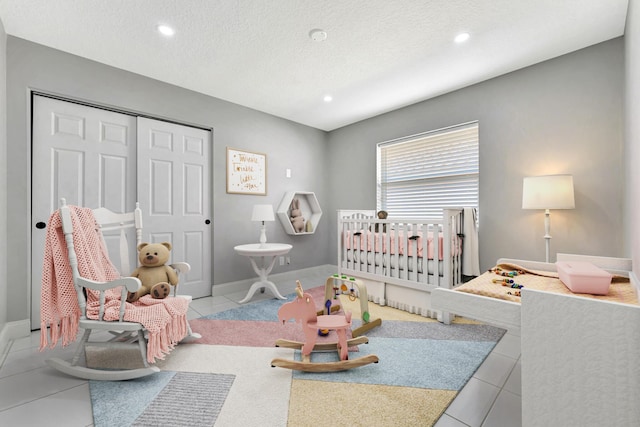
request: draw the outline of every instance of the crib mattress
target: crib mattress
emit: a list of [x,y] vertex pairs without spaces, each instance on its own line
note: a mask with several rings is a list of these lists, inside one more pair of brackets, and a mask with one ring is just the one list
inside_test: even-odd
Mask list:
[[[571,292],[560,280],[557,273],[526,269],[514,264],[499,264],[498,267],[505,271],[521,270],[525,272],[512,278],[516,284],[528,288],[563,294],[579,296],[628,304],[638,304],[638,294],[628,278],[614,275],[607,295],[596,295]],[[457,291],[520,303],[520,297],[516,295],[518,289],[492,282],[506,278],[493,272],[489,271],[476,278],[453,289]]]

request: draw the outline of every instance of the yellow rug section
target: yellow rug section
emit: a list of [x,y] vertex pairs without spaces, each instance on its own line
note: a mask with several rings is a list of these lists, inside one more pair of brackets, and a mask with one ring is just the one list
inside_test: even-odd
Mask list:
[[[379,318],[383,320],[383,323],[386,320],[409,321],[416,322],[437,322],[437,320],[408,312],[391,307],[385,306],[381,306],[370,301],[368,304],[368,308],[371,320]],[[352,302],[347,295],[339,295],[340,305],[345,312],[351,312],[354,319],[361,319],[360,301],[358,297]],[[469,324],[478,324],[479,322],[461,317],[457,316],[453,322],[454,323]]]
[[[288,427],[300,427],[324,425],[341,425],[370,427],[375,426],[414,426],[427,427],[435,424],[443,412],[455,398],[458,392],[449,390],[438,390],[380,385],[323,382],[307,380],[294,379],[292,383],[288,419]],[[404,311],[398,309],[369,302],[368,307],[371,320],[381,318],[382,322],[389,321],[437,322],[437,320]],[[360,299],[351,301],[347,295],[340,295],[339,299],[342,310],[352,313],[354,319],[361,319]],[[478,323],[468,319],[456,317],[455,323]],[[309,400],[309,396],[313,396],[313,400]]]
[[425,427],[434,425],[443,411],[456,396],[457,391],[438,390],[363,384],[322,382],[295,379],[292,383],[288,419],[288,427],[316,427],[322,425],[367,426],[416,426]]

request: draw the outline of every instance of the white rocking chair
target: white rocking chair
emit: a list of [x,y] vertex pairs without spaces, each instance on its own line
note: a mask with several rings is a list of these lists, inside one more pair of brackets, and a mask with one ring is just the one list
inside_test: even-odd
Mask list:
[[[78,259],[76,254],[90,249],[74,246],[73,227],[70,209],[66,204],[65,199],[61,199],[59,211],[75,288],[81,313],[78,328],[85,329],[71,362],[56,358],[47,359],[48,365],[68,375],[89,380],[107,380],[112,381],[133,379],[159,372],[159,367],[149,365],[147,351],[147,342],[148,334],[142,323],[124,321],[126,304],[120,304],[119,319],[115,321],[104,320],[105,308],[105,291],[122,286],[120,300],[125,302],[129,292],[134,292],[142,286],[138,278],[124,277],[104,283],[91,280],[81,277],[78,268]],[[92,212],[101,229],[96,231],[107,248],[110,242],[120,254],[120,264],[117,268],[121,275],[130,274],[129,244],[127,242],[127,232],[135,228],[136,240],[136,248],[142,237],[142,213],[137,203],[134,212],[119,214],[101,207]],[[88,346],[116,349],[137,347],[141,358],[142,366],[130,369],[107,369],[88,367],[86,363],[86,350]],[[98,320],[87,319],[87,290],[99,291],[99,309]],[[89,341],[92,331],[106,331],[113,335],[109,340]],[[189,264],[182,262],[170,265],[181,275],[191,270]],[[187,334],[184,340],[200,338],[199,334],[193,333],[187,322]],[[191,302],[191,296],[177,296]],[[83,352],[85,363],[81,364]],[[173,294],[176,298],[176,284]]]

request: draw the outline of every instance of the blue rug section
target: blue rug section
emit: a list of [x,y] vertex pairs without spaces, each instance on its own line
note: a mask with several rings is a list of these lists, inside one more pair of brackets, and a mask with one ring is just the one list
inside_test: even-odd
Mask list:
[[[359,353],[350,353],[350,357],[354,359],[368,354],[376,354],[379,358],[379,363],[368,365],[351,370],[332,373],[313,373],[294,371],[294,379],[366,384],[376,384],[431,389],[460,390],[472,376],[496,344],[496,341],[469,341],[393,338],[378,337],[370,340],[369,344],[359,346]],[[332,362],[338,360],[337,352],[312,353],[312,362]],[[296,350],[296,359],[300,361],[300,352]]]
[[125,381],[89,381],[95,427],[115,427],[172,425],[205,426],[213,425],[222,407],[236,375],[164,371],[146,377]]
[[[382,325],[367,332],[369,343],[358,346],[358,351],[350,352],[349,357],[355,359],[372,353],[378,356],[380,362],[341,372],[316,373],[293,371],[293,379],[298,379],[342,383],[382,385],[453,391],[461,390],[490,353],[506,331],[502,329],[480,324],[458,324],[446,325],[436,322],[414,322],[383,319]],[[202,388],[201,399],[207,410],[211,409],[213,415],[203,418],[203,423],[209,426],[212,416],[216,417],[225,400],[234,379],[224,379],[228,385],[205,385],[204,380],[201,387],[184,386],[185,382],[176,376],[176,372],[163,371],[150,376],[134,380],[118,382],[104,381],[89,381],[93,406],[95,427],[130,426],[138,421],[143,425],[156,425],[164,416],[154,418],[160,411],[156,409],[141,417],[145,409],[151,405],[164,390],[169,390],[172,384],[186,394],[179,401],[189,400],[196,389]],[[277,322],[277,311],[285,301],[274,298],[244,305],[233,309],[203,317],[203,319]],[[311,355],[312,362],[338,362],[338,352],[316,352]],[[215,398],[219,405],[215,408],[206,406]],[[361,320],[353,319],[353,328],[361,325]],[[295,293],[285,295],[291,302],[295,297]],[[190,425],[198,425],[199,421],[192,417]],[[295,359],[300,360],[300,351],[295,351]],[[210,392],[217,388],[219,396]],[[160,403],[160,408],[166,407],[166,403]],[[195,378],[189,377],[190,385]]]
[[294,300],[296,296],[295,292],[290,294],[284,295],[287,299],[287,301],[273,298],[274,299],[264,300],[254,303],[247,304],[236,308],[213,314],[201,317],[201,319],[232,320],[255,321],[270,321],[277,322],[278,318],[277,311],[285,302]]
[[[502,329],[482,324],[453,324],[447,325],[436,322],[411,322],[403,321],[383,320],[381,325],[367,332],[367,337],[409,338],[416,339],[450,340],[471,341],[492,341],[496,342],[500,340],[506,331]],[[354,319],[353,324],[357,322]]]
[[[261,321],[269,321],[278,322],[278,317],[277,312],[285,301],[277,299],[271,299],[269,300],[265,300],[258,303],[254,303],[217,313],[201,317],[202,319],[225,320]],[[287,299],[291,301],[292,297]]]
[[130,426],[173,378],[176,372],[162,371],[145,377],[127,381],[89,381],[89,385],[93,411],[95,427],[109,427]]

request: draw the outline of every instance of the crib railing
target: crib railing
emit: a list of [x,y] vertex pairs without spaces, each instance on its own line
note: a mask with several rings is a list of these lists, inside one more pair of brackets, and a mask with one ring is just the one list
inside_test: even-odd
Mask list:
[[401,285],[417,289],[427,290],[437,287],[451,288],[462,282],[462,226],[461,209],[445,209],[442,220],[390,219],[382,220],[369,213],[353,211],[338,211],[338,267],[341,274],[354,275],[368,279]]

